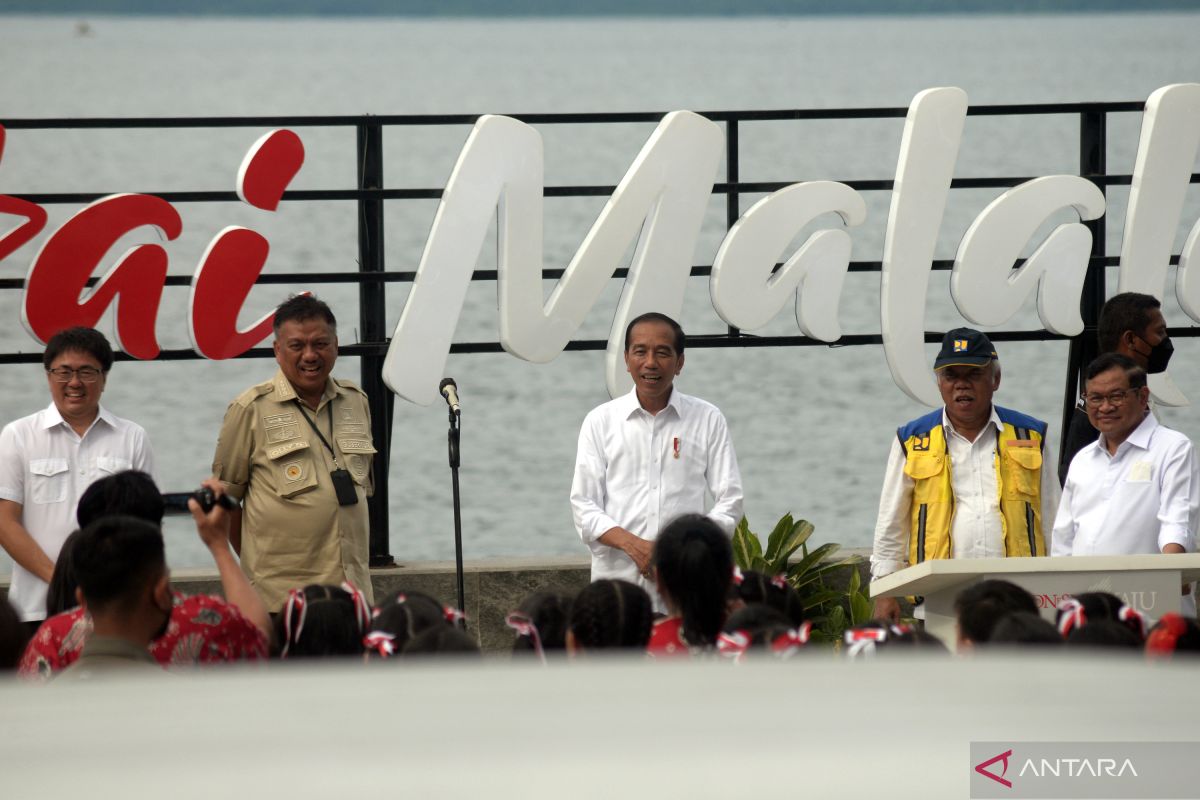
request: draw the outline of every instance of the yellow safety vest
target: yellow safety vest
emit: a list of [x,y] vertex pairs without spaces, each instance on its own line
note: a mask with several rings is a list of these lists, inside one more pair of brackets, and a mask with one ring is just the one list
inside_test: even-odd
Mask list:
[[[994,460],[1006,556],[1046,556],[1042,526],[1040,485],[1046,423],[1018,412],[995,406],[1004,429],[998,434]],[[942,413],[940,409],[907,424],[897,431],[906,455],[905,473],[914,480],[909,547],[909,564],[916,564],[928,559],[952,558],[953,550],[950,532],[955,502],[951,480],[951,466],[942,423]]]

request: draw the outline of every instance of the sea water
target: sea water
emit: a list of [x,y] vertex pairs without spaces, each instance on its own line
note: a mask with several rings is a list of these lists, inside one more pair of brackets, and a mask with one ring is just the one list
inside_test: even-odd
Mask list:
[[[967,90],[971,104],[1143,100],[1160,85],[1200,80],[1200,53],[1193,40],[1200,14],[1025,16],[485,20],[140,18],[0,17],[0,120],[42,117],[590,112],[906,106],[920,89],[952,85]],[[716,403],[727,415],[746,484],[745,510],[754,529],[766,529],[785,511],[815,523],[815,540],[869,546],[887,450],[897,425],[925,411],[893,385],[880,346],[690,350],[678,387]],[[461,483],[465,557],[584,553],[572,525],[568,499],[578,427],[587,410],[606,400],[602,352],[565,352],[548,365],[528,364],[505,354],[452,355],[445,371],[457,379],[463,403]],[[11,131],[0,171],[0,193],[231,190],[243,153],[267,128],[158,131]],[[207,475],[224,409],[237,392],[273,374],[269,359],[116,364],[103,399],[108,409],[142,423],[153,439],[163,489],[186,490]],[[272,243],[267,272],[353,271],[358,256],[353,202],[284,203],[274,214],[235,204],[178,203],[185,231],[166,246],[173,274],[191,274],[211,237],[232,223],[261,231]],[[904,120],[745,123],[741,126],[742,181],[892,178]],[[391,464],[391,553],[402,560],[452,558],[453,533],[444,405],[421,407],[397,400]],[[1078,120],[1065,116],[968,118],[955,175],[1035,176],[1078,171]],[[654,126],[543,125],[547,184],[616,184]],[[1002,343],[1000,402],[1050,421],[1050,450],[1057,451],[1068,346],[1063,342]],[[469,128],[387,128],[384,157],[387,187],[443,187]],[[299,128],[308,155],[294,189],[346,189],[354,186],[354,135],[351,129]],[[546,266],[565,267],[606,200],[592,197],[546,200]],[[387,202],[385,223],[388,269],[415,269],[437,202]],[[315,288],[337,311],[342,344],[358,342],[356,289],[299,283],[256,287],[245,305],[244,326],[296,289]],[[849,274],[839,308],[844,333],[879,333],[879,274]],[[40,365],[3,366],[0,424],[49,403]],[[950,259],[973,218],[1001,191],[954,191],[935,255]],[[496,341],[495,283],[473,285],[454,340]],[[880,260],[890,193],[866,191],[868,222],[852,231],[855,260]],[[158,335],[163,348],[187,348],[187,289],[169,287],[159,315]],[[1111,172],[1131,173],[1141,115],[1123,114],[1110,118],[1108,157]],[[681,321],[690,335],[722,333],[704,278],[690,280]],[[20,323],[20,291],[0,291],[0,349],[40,352]],[[948,272],[935,272],[928,293],[927,330],[942,330],[964,323],[950,299]],[[168,560],[179,569],[209,562],[187,523],[168,525]],[[40,243],[78,208],[53,204],[44,234],[0,264],[3,277],[23,277]],[[1200,399],[1199,346],[1179,340],[1171,374],[1189,396]],[[710,264],[724,232],[724,196],[713,197],[693,263]],[[621,285],[613,280],[576,338],[606,339]],[[1109,190],[1108,253],[1119,252],[1128,189]],[[1161,410],[1162,421],[1197,437],[1200,417],[1193,407]],[[387,285],[388,325],[395,326],[409,285]],[[1200,213],[1196,187],[1191,188],[1174,252]],[[795,315],[786,310],[759,334],[796,335]],[[1005,330],[1039,330],[1032,299]],[[1172,298],[1173,269],[1164,310],[1172,326],[1191,325]],[[154,239],[143,230],[119,242],[102,272],[126,246]],[[358,361],[341,359],[334,374],[358,380]],[[495,267],[494,241],[484,246],[480,268]],[[761,196],[744,195],[742,212]],[[111,311],[100,326],[112,333]]]

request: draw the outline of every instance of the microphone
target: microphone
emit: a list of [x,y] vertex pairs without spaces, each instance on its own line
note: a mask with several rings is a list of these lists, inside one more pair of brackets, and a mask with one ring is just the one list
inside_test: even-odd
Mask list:
[[440,382],[439,389],[440,393],[446,400],[450,408],[451,413],[455,415],[460,415],[460,406],[457,394],[457,387],[453,378],[446,377]]

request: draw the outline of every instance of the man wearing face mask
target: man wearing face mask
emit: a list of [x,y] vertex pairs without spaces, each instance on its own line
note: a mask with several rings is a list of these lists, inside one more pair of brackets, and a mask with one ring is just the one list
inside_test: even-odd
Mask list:
[[[1098,324],[1098,335],[1100,354],[1117,353],[1130,358],[1148,374],[1157,374],[1166,371],[1173,349],[1159,300],[1151,295],[1125,291],[1110,298],[1102,308]],[[1082,391],[1065,435],[1059,463],[1059,478],[1064,482],[1071,462],[1079,451],[1097,440],[1099,432],[1090,422]]]
[[82,530],[73,549],[74,566],[79,584],[77,595],[81,605],[92,618],[93,631],[76,662],[62,672],[60,679],[73,680],[88,679],[117,671],[162,671],[146,648],[164,632],[169,622],[173,603],[161,529],[149,521],[127,516],[107,516],[94,521]]

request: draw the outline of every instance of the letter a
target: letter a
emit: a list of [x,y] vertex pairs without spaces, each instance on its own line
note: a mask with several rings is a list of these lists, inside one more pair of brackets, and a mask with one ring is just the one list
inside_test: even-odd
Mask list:
[[43,343],[60,330],[74,326],[94,326],[111,302],[120,297],[116,317],[116,345],[138,359],[152,359],[160,353],[155,333],[156,314],[167,274],[168,257],[164,248],[156,244],[139,244],[126,251],[83,299],[88,279],[109,249],[127,234],[140,227],[149,225],[170,241],[182,231],[182,221],[172,205],[161,199],[150,195],[120,194],[102,198],[80,210],[44,243],[29,269],[21,319],[34,338]]
[[1059,175],[1033,179],[1004,193],[985,208],[971,225],[960,244],[951,281],[951,291],[958,310],[970,322],[981,325],[1003,325],[1018,311],[1027,296],[1037,288],[1039,315],[1047,330],[1072,337],[1084,331],[1078,303],[1089,262],[1092,240],[1090,229],[1078,222],[1058,225],[1018,271],[1012,269],[1025,243],[1050,214],[1072,207],[1083,220],[1095,219],[1105,212],[1105,196],[1092,182],[1077,176]]
[[731,228],[714,259],[710,288],[714,307],[728,324],[750,330],[764,326],[776,315],[799,288],[795,317],[805,335],[825,341],[836,341],[841,335],[837,311],[851,251],[850,237],[844,230],[828,229],[815,232],[775,274],[775,264],[797,232],[823,213],[837,212],[848,226],[860,225],[867,215],[862,195],[844,184],[826,181],[815,181],[791,185],[758,201]]

